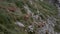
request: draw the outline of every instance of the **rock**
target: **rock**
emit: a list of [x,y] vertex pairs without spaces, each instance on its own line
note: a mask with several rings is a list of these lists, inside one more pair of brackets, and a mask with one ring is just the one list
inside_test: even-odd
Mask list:
[[16,21],[15,24],[21,27],[25,27],[24,24],[20,23],[22,22]]
[[28,27],[30,30],[29,31],[33,32],[34,29],[32,25],[28,26]]

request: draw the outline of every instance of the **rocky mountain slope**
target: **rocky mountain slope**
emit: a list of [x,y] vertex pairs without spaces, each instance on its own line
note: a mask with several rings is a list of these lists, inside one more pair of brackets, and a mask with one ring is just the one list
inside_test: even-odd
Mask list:
[[59,6],[58,8],[59,5],[53,3],[55,2],[52,2],[52,0],[47,1],[49,0],[0,0],[0,34],[60,34],[59,31],[60,33],[59,23],[60,19],[59,18],[60,12],[59,14],[60,9],[58,12]]

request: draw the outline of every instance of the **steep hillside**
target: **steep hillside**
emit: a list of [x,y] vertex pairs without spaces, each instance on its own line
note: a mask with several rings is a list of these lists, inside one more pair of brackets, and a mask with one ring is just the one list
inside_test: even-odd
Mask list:
[[[51,4],[46,0],[45,1],[43,0],[44,1],[40,0],[0,0],[0,34],[45,34],[49,33],[47,34],[51,33],[49,34],[55,34],[54,28],[56,23],[57,20],[58,22],[57,18],[58,19],[57,15],[58,17],[58,11],[56,6]],[[32,32],[30,33],[30,31],[34,31]],[[31,27],[30,28],[30,26],[31,26]],[[56,29],[55,28],[55,30],[56,30]]]

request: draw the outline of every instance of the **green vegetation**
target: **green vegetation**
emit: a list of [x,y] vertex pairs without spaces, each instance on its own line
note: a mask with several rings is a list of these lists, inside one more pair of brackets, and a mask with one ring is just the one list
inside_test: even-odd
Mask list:
[[[47,20],[46,19],[53,16],[55,18],[57,16],[58,12],[56,8],[56,6],[53,6],[47,3],[39,1],[40,0],[34,1],[36,0],[32,0],[32,4],[28,1],[30,0],[0,0],[0,33],[5,34],[27,34],[27,32],[23,31],[22,32],[23,28],[21,28],[14,23],[17,21],[17,20],[21,22],[26,26],[28,26],[29,24],[29,23],[33,22],[33,18],[30,16],[28,20],[26,21],[23,19],[25,15],[26,13],[27,15],[27,9],[26,9],[23,7],[27,5],[30,11],[33,13],[38,15],[39,14],[42,19],[43,17],[43,20]],[[39,13],[36,11],[39,10]],[[48,18],[48,16],[49,16],[49,17]],[[26,28],[27,28],[28,27],[26,27]]]

